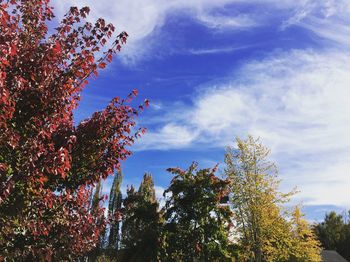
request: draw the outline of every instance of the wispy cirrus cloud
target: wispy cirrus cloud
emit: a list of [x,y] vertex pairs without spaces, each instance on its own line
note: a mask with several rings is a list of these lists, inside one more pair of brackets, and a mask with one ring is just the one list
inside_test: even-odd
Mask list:
[[[280,16],[281,23],[280,28],[285,29],[291,26],[302,27],[314,33],[320,37],[350,46],[350,3],[346,0],[328,0],[324,1],[312,0],[283,1],[273,0],[249,0],[243,2],[239,0],[219,0],[215,1],[203,0],[193,0],[189,1],[181,0],[168,1],[158,0],[136,0],[132,1],[126,0],[115,1],[103,0],[98,1],[88,0],[79,0],[75,1],[52,1],[60,19],[71,5],[82,6],[87,5],[91,7],[91,15],[89,19],[95,20],[99,17],[103,17],[117,26],[117,30],[126,31],[130,34],[129,42],[124,48],[121,56],[125,62],[134,62],[142,58],[149,57],[153,49],[160,48],[159,41],[162,37],[161,30],[169,15],[180,14],[191,18],[214,32],[219,30],[225,32],[235,30],[243,30],[269,24],[271,16]],[[243,4],[251,8],[239,9]]]
[[290,26],[298,26],[309,30],[320,37],[338,44],[342,47],[350,48],[350,2],[346,0],[331,0],[321,1],[307,0],[295,8],[294,14],[284,21],[280,28],[284,29]]
[[189,49],[188,52],[189,54],[196,55],[204,55],[217,54],[230,53],[235,52],[246,49],[254,47],[256,45],[244,45],[242,46],[235,46],[221,47],[202,49]]
[[330,204],[348,206],[347,190],[350,186],[350,140],[347,136],[350,132],[350,104],[347,100],[350,96],[350,63],[349,65],[350,54],[334,51],[319,53],[312,51],[295,50],[287,53],[274,53],[261,61],[250,61],[232,75],[232,81],[200,89],[192,104],[183,107],[182,113],[177,114],[179,118],[173,115],[164,120],[164,126],[150,133],[143,138],[141,150],[148,149],[159,149],[163,150],[195,147],[200,148],[222,147],[231,144],[235,136],[244,136],[249,133],[263,139],[264,143],[272,149],[273,157],[281,168],[283,178],[288,185],[300,185],[302,199],[311,204]]
[[249,14],[243,15],[231,14],[233,15],[212,14],[212,10],[223,7],[228,4],[236,3],[238,0],[219,0],[215,1],[203,0],[184,1],[184,0],[165,1],[159,0],[136,0],[132,1],[126,0],[115,1],[103,0],[98,1],[88,0],[78,0],[76,1],[54,1],[53,3],[58,13],[58,18],[61,18],[71,5],[80,6],[91,6],[91,14],[89,19],[93,20],[102,17],[116,25],[117,30],[126,31],[130,34],[129,41],[123,51],[122,56],[131,59],[137,59],[148,54],[152,45],[157,47],[157,42],[154,38],[160,38],[157,34],[164,24],[168,15],[178,12],[186,14],[206,26],[218,29],[247,28],[255,25],[252,19],[250,19]]

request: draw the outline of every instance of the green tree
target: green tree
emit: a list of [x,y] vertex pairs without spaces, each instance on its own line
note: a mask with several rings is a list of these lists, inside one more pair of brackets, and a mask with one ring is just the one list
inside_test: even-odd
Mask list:
[[237,232],[242,249],[240,261],[284,261],[288,259],[291,245],[292,245],[291,229],[291,225],[285,218],[286,214],[283,212],[280,205],[288,201],[293,192],[285,194],[278,191],[280,181],[277,176],[277,169],[274,163],[268,161],[270,150],[263,146],[258,140],[249,135],[247,140],[236,139],[237,143],[237,148],[228,147],[226,152],[225,159],[226,166],[225,171],[226,176],[231,182],[231,201],[235,219],[237,226]]
[[290,262],[302,262],[306,261],[313,262],[317,262],[321,261],[321,255],[320,257],[321,247],[320,249],[321,244],[317,239],[315,235],[307,221],[303,219],[303,215],[299,207],[295,207],[295,208],[292,214],[293,236],[293,243],[292,248],[293,246]]
[[164,210],[165,214],[165,221],[164,238],[165,244],[162,257],[164,261],[230,261],[232,260],[229,248],[229,235],[231,223],[231,213],[229,207],[220,204],[220,200],[228,193],[228,181],[220,179],[215,176],[216,168],[197,170],[197,164],[193,163],[187,170],[182,170],[178,168],[171,168],[167,170],[175,175],[171,182],[170,187],[166,190],[164,194],[167,198]]
[[120,189],[122,181],[122,177],[123,177],[121,170],[119,170],[115,175],[112,186],[110,191],[109,200],[108,210],[108,214],[110,221],[110,227],[108,239],[108,249],[114,250],[118,250],[120,239],[120,233],[119,235],[120,227],[120,222],[122,203],[122,194]]
[[315,229],[318,236],[321,242],[323,247],[326,249],[333,250],[337,250],[337,248],[342,239],[343,229],[344,231],[344,224],[342,215],[338,215],[333,211],[328,214],[326,214],[324,222],[318,224]]
[[151,175],[145,174],[138,191],[136,191],[132,185],[127,191],[127,196],[123,203],[124,206],[123,211],[122,238],[122,246],[125,250],[123,257],[123,261],[133,262],[142,261],[158,261],[158,246],[161,224],[161,217],[158,203],[155,197],[155,192],[153,180]]
[[340,244],[339,245],[338,251],[342,256],[348,260],[350,260],[350,226],[350,222],[348,222],[348,223],[344,225],[343,236],[343,238]]
[[322,244],[323,248],[337,251],[343,256],[350,261],[350,248],[349,250],[350,242],[350,222],[346,222],[346,218],[341,215],[337,215],[336,212],[331,212],[326,215],[324,221],[316,225],[314,228],[315,233]]

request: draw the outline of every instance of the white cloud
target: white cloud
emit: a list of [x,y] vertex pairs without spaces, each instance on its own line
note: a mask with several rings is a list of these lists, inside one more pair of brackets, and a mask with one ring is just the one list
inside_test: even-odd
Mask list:
[[205,14],[203,13],[199,15],[196,18],[210,28],[215,29],[239,29],[248,28],[250,27],[257,26],[256,22],[248,15],[239,15],[234,17],[221,15],[217,15]]
[[262,138],[264,143],[272,149],[272,157],[280,165],[285,187],[299,186],[306,204],[329,204],[350,206],[348,191],[350,187],[350,105],[349,101],[350,93],[349,85],[350,81],[350,54],[334,51],[319,53],[297,50],[286,53],[275,53],[261,61],[252,61],[233,74],[231,82],[200,89],[192,105],[184,107],[177,117],[172,114],[162,129],[142,138],[145,149],[163,149],[186,148],[193,146],[206,148],[221,147],[232,143],[235,135],[244,136],[248,133]]
[[241,46],[234,47],[234,46],[227,47],[223,47],[206,49],[190,49],[188,50],[189,54],[196,55],[202,55],[226,53],[230,53],[246,49],[256,46],[254,45],[245,45]]
[[135,148],[133,149],[137,150],[156,149],[161,150],[171,148],[175,149],[180,148],[184,148],[191,145],[196,138],[197,138],[198,132],[190,129],[185,126],[178,125],[174,123],[168,123],[161,128],[155,132],[148,132],[143,136],[141,140],[136,141]]
[[303,27],[313,32],[317,35],[325,39],[330,40],[344,47],[350,48],[350,2],[347,0],[327,0],[323,1],[305,0],[304,3],[297,7],[293,16],[286,20],[282,27],[282,29],[292,25],[295,25]]

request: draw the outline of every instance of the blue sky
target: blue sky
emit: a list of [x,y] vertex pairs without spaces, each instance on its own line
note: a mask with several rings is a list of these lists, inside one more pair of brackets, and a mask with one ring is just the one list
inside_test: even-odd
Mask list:
[[[271,159],[278,165],[282,180],[281,189],[287,191],[296,186],[301,192],[293,199],[294,203],[302,203],[308,219],[320,220],[326,211],[335,210],[340,211],[350,207],[350,102],[350,2],[346,0],[258,0],[185,0],[102,0],[96,1],[88,0],[70,1],[53,1],[59,19],[70,5],[91,6],[91,21],[101,16],[114,24],[119,31],[127,31],[130,35],[128,43],[110,66],[84,91],[79,109],[75,113],[76,122],[88,117],[95,111],[101,109],[115,96],[125,97],[134,87],[139,90],[139,101],[147,97],[151,102],[151,107],[139,117],[139,124],[147,128],[149,132],[133,147],[134,153],[123,165],[124,184],[139,184],[144,172],[152,172],[159,196],[172,177],[164,169],[175,166],[186,168],[193,161],[197,161],[204,168],[223,162],[225,145],[234,145],[235,136],[245,137],[248,133],[261,138],[262,142],[272,149]],[[108,192],[111,180],[106,180],[103,191]]]

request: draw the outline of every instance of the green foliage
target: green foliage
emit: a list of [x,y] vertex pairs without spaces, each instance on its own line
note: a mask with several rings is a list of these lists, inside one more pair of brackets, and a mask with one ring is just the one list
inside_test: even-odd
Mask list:
[[187,170],[182,170],[177,168],[167,169],[175,175],[169,188],[163,194],[168,196],[164,210],[165,214],[165,226],[163,236],[164,245],[162,251],[162,261],[232,261],[229,246],[229,235],[231,223],[231,214],[229,207],[221,205],[220,201],[227,193],[228,185],[228,181],[220,179],[214,175],[217,168],[211,169],[205,169],[197,170],[197,164],[193,163]]
[[127,191],[127,196],[123,203],[124,205],[123,213],[122,238],[122,248],[126,250],[123,256],[123,261],[158,261],[157,257],[158,253],[158,243],[161,227],[161,216],[158,210],[158,204],[156,200],[153,180],[150,174],[146,174],[137,192],[132,185]]
[[322,244],[323,248],[337,251],[343,256],[350,261],[350,221],[346,222],[346,217],[342,216],[343,215],[338,215],[334,212],[330,212],[329,214],[326,214],[324,221],[316,225],[314,228],[315,233]]
[[343,219],[341,215],[337,215],[335,212],[331,212],[328,214],[326,214],[324,222],[321,223],[316,226],[316,230],[324,248],[327,249],[332,250],[336,250],[339,243],[341,241],[344,224]]

